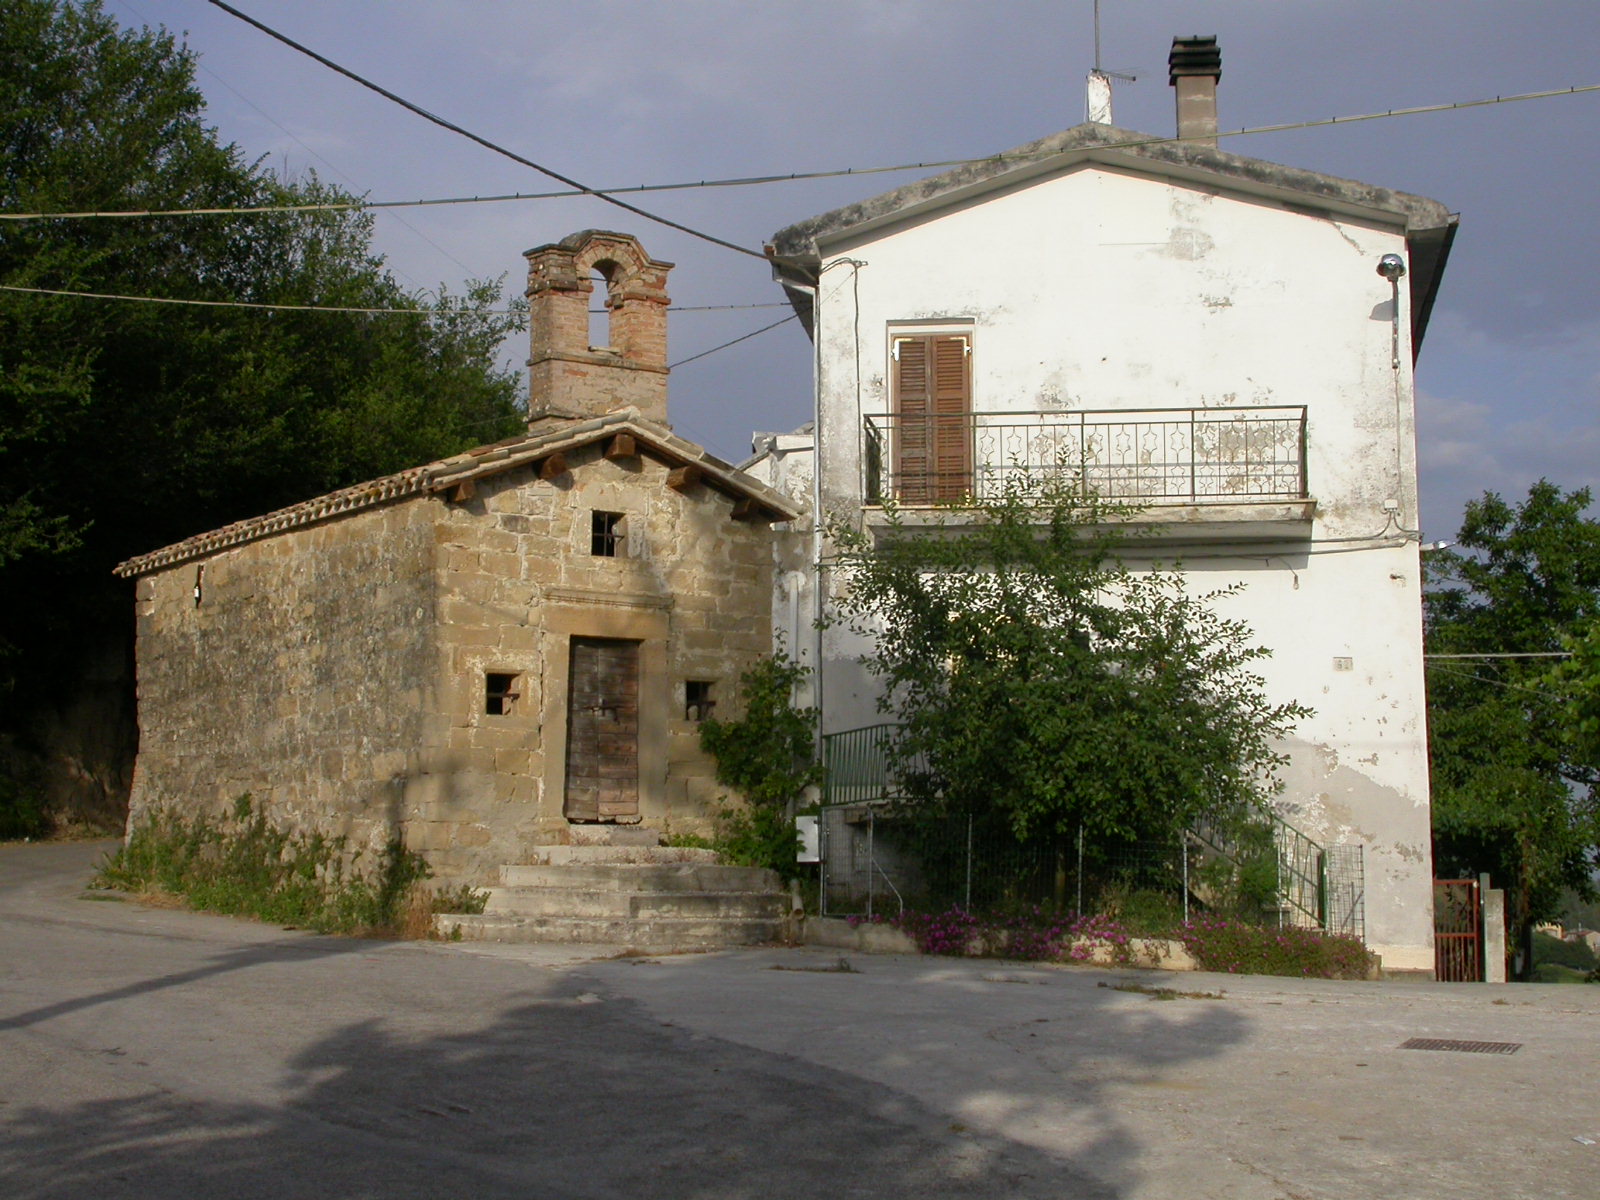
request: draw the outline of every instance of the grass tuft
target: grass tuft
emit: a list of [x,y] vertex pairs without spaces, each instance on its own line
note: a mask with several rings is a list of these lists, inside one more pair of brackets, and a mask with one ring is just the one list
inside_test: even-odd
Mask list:
[[188,907],[323,932],[424,936],[410,910],[423,908],[431,932],[432,894],[422,885],[431,873],[425,861],[395,837],[368,867],[360,851],[350,852],[345,838],[276,828],[246,795],[235,801],[230,820],[203,813],[188,816],[169,810],[157,812],[135,829],[126,844],[104,859],[93,882],[97,887],[180,898]]

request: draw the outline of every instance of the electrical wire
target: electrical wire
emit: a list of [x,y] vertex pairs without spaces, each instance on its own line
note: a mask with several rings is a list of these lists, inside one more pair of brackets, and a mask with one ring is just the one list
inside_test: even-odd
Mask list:
[[769,331],[798,318],[798,314],[791,314],[777,321],[689,357],[669,364],[670,370],[698,360]]
[[[431,308],[376,308],[283,304],[259,302],[203,300],[92,292],[7,285],[0,285],[0,291],[78,298],[146,303],[295,311],[306,311],[376,315],[406,315],[439,316],[474,315],[525,316],[523,309]],[[756,303],[688,306],[668,306],[670,312],[702,312],[787,307],[786,301]],[[607,309],[591,309],[591,313],[606,313]]]
[[767,261],[765,254],[658,215],[585,185],[514,152],[439,116],[359,75],[220,0],[209,0],[210,3],[282,43],[428,121],[468,139],[506,158],[537,171],[585,194],[601,200],[645,219],[744,255]]
[[[353,187],[357,186],[354,180],[335,163],[309,146],[295,133],[231,84],[224,76],[212,70],[201,60],[196,58],[195,67],[210,77],[302,148],[309,157],[315,158]],[[447,258],[468,275],[472,275],[472,269],[404,218],[397,215],[394,220],[420,240]],[[159,23],[150,20],[128,0],[116,0],[117,4],[130,12],[147,26],[154,27]],[[414,287],[422,287],[418,281],[406,274]]]
[[1481,660],[1516,659],[1571,658],[1572,652],[1530,652],[1522,653],[1499,652],[1495,653],[1461,654],[1425,654],[1424,659],[1429,661],[1438,660]]
[[1433,670],[1482,683],[1532,695],[1550,703],[1562,703],[1571,699],[1570,695],[1563,693],[1553,693],[1506,682],[1486,677],[1467,671],[1434,665]]
[[[572,198],[589,194],[605,200],[619,194],[765,185],[924,170],[935,170],[982,164],[1030,161],[1021,155],[996,154],[972,158],[937,160],[883,166],[850,168],[592,189],[580,185],[561,191],[444,197],[391,201],[358,200],[309,204],[196,208],[153,210],[101,210],[13,213],[0,213],[0,221],[29,221],[51,219],[113,219],[190,216],[243,215],[360,209],[386,209]],[[1217,132],[1216,137],[1224,138],[1283,132],[1551,98],[1600,91],[1599,84],[1370,113]],[[1096,146],[1108,150],[1180,143],[1196,139],[1154,135]],[[744,253],[755,254],[742,247],[732,246]]]
[[217,308],[236,308],[281,311],[299,311],[377,315],[417,315],[432,316],[489,315],[515,315],[514,310],[437,309],[417,308],[371,308],[237,301],[225,301],[114,294],[27,287],[12,285],[0,285],[0,291],[90,299]]

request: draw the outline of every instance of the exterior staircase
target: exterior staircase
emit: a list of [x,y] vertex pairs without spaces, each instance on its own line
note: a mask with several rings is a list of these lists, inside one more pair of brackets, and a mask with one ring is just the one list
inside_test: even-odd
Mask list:
[[463,940],[608,944],[651,953],[753,944],[779,938],[790,901],[777,875],[770,870],[720,865],[713,850],[661,846],[659,832],[640,826],[572,826],[569,844],[533,848],[525,863],[503,865],[483,914],[438,914],[434,923],[440,936]]

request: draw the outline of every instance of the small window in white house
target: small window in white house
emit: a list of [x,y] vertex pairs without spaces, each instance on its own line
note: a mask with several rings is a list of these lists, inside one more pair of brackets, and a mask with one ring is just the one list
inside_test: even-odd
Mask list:
[[685,720],[693,722],[702,722],[711,715],[715,702],[712,696],[713,685],[712,681],[685,680]]
[[485,672],[485,715],[509,715],[513,712],[516,702],[520,697],[519,676],[513,673],[495,672]]
[[597,510],[592,513],[591,536],[591,552],[594,556],[613,557],[621,556],[626,533],[623,527],[624,514]]

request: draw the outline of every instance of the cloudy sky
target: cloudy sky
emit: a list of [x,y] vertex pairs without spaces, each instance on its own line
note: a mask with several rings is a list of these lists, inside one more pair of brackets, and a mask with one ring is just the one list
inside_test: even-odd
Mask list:
[[[240,9],[419,105],[592,187],[617,187],[931,162],[992,154],[1082,121],[1084,76],[1093,63],[1092,0],[658,0],[654,3],[451,0],[232,0]],[[1568,487],[1600,484],[1600,241],[1593,227],[1600,180],[1600,92],[1226,140],[1223,149],[1431,196],[1461,214],[1462,227],[1418,368],[1425,535],[1451,537],[1465,499],[1489,489],[1516,495],[1542,475]],[[1164,68],[1172,35],[1218,34],[1224,57],[1218,104],[1224,131],[1600,83],[1600,4],[1593,0],[1189,0],[1101,0],[1103,66],[1139,77],[1117,86],[1117,125],[1170,134],[1174,107]],[[120,23],[162,25],[187,35],[215,125],[249,157],[294,175],[311,170],[375,201],[550,191],[550,181],[407,113],[200,0],[105,0]],[[763,263],[583,198],[387,210],[377,217],[379,246],[402,284],[430,289],[497,275],[519,288],[523,250],[590,226],[635,232],[654,256],[678,263],[670,289],[676,305],[773,305],[782,299]],[[809,419],[810,355],[803,331],[793,322],[675,370],[671,411],[677,430],[735,461],[747,454],[751,430],[791,429]],[[628,197],[645,208],[754,249],[783,225],[916,179],[914,171],[746,187],[667,191]],[[753,307],[675,315],[671,356],[681,360],[781,318],[786,309]]]

